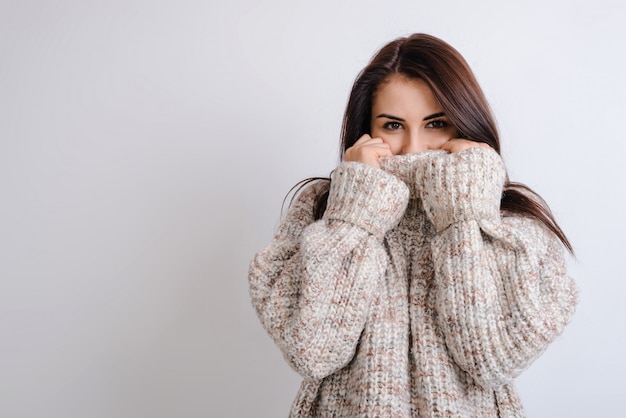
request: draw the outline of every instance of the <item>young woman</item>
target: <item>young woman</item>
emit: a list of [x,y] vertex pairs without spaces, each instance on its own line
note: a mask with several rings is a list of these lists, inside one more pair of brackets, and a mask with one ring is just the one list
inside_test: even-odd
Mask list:
[[264,327],[281,349],[287,361],[304,378],[290,416],[383,417],[523,417],[522,405],[513,387],[513,379],[531,363],[563,329],[573,313],[577,296],[575,284],[566,275],[563,247],[572,248],[542,199],[522,184],[509,182],[501,157],[498,133],[484,95],[466,62],[454,48],[432,36],[417,34],[393,41],[381,49],[355,81],[345,113],[342,137],[342,161],[329,178],[304,182],[270,245],[255,256],[249,269],[250,296]]

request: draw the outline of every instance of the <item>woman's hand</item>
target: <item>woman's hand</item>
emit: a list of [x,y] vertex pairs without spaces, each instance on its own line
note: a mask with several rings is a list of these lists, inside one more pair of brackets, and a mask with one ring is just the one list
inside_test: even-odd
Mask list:
[[441,147],[442,150],[445,150],[451,153],[457,153],[466,149],[476,147],[485,147],[489,148],[489,145],[485,143],[477,142],[466,139],[460,138],[452,138],[445,142]]
[[378,162],[378,158],[385,156],[391,156],[392,154],[391,150],[388,144],[384,143],[381,138],[372,138],[369,134],[365,134],[356,141],[354,145],[346,150],[344,159],[347,161],[359,162],[367,164],[377,168],[381,168]]

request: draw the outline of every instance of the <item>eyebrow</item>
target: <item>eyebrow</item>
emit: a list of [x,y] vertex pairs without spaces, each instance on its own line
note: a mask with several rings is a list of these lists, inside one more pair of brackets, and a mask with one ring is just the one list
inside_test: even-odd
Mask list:
[[405,120],[401,118],[387,114],[381,114],[376,117],[377,118],[386,118],[397,121],[404,122],[405,122]]
[[439,112],[441,113],[436,113],[431,115],[424,118],[423,121],[425,121],[436,118],[440,117],[445,116],[445,113],[443,112]]
[[[386,114],[381,114],[375,117],[378,118],[386,118],[397,121],[404,122],[405,122],[405,120],[401,118],[392,115]],[[440,112],[425,117],[423,120],[424,121],[440,117],[445,116],[445,112]]]

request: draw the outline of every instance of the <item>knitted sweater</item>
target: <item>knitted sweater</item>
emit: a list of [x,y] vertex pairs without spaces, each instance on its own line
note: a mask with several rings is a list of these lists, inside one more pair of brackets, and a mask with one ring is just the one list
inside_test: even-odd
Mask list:
[[549,230],[533,218],[500,214],[500,200],[506,175],[500,156],[489,148],[472,148],[455,154],[439,151],[381,158],[381,169],[355,162],[342,162],[333,173],[326,211],[321,219],[314,222],[314,200],[323,186],[319,184],[307,187],[290,208],[270,245],[255,255],[249,270],[250,297],[263,325],[284,354],[287,361],[304,378],[289,416],[310,417],[516,417],[525,415],[511,381],[532,362],[563,329],[573,312],[577,296],[576,285],[566,275],[562,245]]

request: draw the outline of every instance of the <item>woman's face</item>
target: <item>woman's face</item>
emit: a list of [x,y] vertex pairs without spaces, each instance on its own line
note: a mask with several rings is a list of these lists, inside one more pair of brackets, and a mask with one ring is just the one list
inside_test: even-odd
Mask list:
[[450,139],[458,137],[458,132],[448,119],[426,83],[420,79],[409,79],[399,75],[395,75],[382,85],[374,98],[372,107],[371,138],[380,138],[391,147],[391,152],[395,155],[415,153],[428,150],[440,149],[442,145]]

